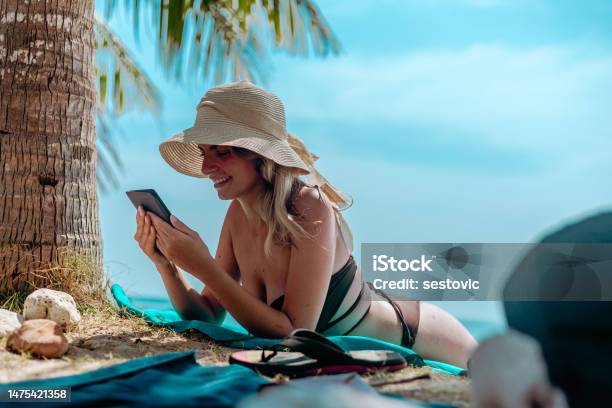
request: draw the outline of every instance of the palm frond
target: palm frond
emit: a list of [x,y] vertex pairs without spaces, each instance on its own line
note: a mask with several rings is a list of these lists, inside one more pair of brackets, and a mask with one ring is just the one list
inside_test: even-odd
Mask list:
[[[96,51],[96,68],[99,102],[98,109],[114,115],[121,114],[127,109],[155,110],[159,109],[159,96],[158,92],[143,70],[138,66],[120,41],[109,28],[105,22],[96,17],[94,28],[94,44]],[[126,100],[130,100],[130,106],[125,105]],[[109,94],[113,97],[108,98]]]
[[98,186],[103,194],[119,185],[119,176],[124,168],[121,158],[115,147],[113,136],[121,130],[111,125],[112,119],[128,112],[134,109],[156,111],[160,106],[160,99],[158,91],[142,69],[135,62],[121,42],[102,19],[96,18],[94,28],[95,63],[96,85],[98,98],[97,109],[97,141],[98,161],[97,174]]
[[[226,80],[249,79],[257,82],[262,79],[267,55],[271,51],[284,51],[296,55],[309,55],[324,56],[340,53],[340,45],[325,19],[311,0],[151,0],[146,2],[139,2],[137,8],[131,1],[124,1],[126,13],[131,17],[136,31],[140,31],[140,25],[148,22],[157,32],[158,49],[160,61],[166,73],[176,79],[193,78],[195,73],[201,79],[218,83]],[[107,17],[111,18],[117,6],[117,0],[108,0],[107,5]]]

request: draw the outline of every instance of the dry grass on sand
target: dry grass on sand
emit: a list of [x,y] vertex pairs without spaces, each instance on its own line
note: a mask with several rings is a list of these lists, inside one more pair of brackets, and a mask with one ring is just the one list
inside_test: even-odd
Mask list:
[[140,318],[129,316],[122,316],[109,308],[99,311],[91,311],[82,314],[82,319],[79,325],[66,333],[70,345],[68,351],[61,359],[39,359],[28,355],[9,352],[5,349],[6,337],[0,341],[0,382],[12,382],[35,378],[55,377],[80,373],[126,361],[130,359],[168,352],[196,350],[199,364],[226,364],[232,350],[217,345],[195,331],[179,334],[167,329],[150,325]]
[[[76,374],[119,363],[130,359],[167,352],[197,350],[197,362],[204,365],[226,365],[232,349],[217,345],[195,330],[178,334],[167,329],[149,325],[140,318],[131,316],[123,316],[109,306],[94,310],[90,309],[83,314],[79,326],[66,333],[70,344],[69,350],[62,358],[45,360],[9,352],[5,349],[6,338],[0,339],[0,383],[13,382],[29,379],[55,377]],[[435,373],[430,368],[407,368],[393,373],[381,373],[365,374],[364,378],[380,391],[400,394],[407,397],[430,402],[444,402],[462,406],[469,406],[469,383],[467,379]],[[284,381],[280,377],[274,381]]]

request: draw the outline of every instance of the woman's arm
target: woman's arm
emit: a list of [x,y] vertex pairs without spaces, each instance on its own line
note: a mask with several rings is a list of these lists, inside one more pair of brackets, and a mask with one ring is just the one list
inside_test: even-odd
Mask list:
[[336,249],[337,233],[335,211],[325,196],[321,196],[319,191],[309,188],[303,188],[294,201],[294,207],[301,216],[297,221],[314,239],[304,238],[295,241],[291,253],[291,257],[285,290],[285,299],[282,310],[289,316],[295,328],[315,329],[324,305],[332,274]]
[[137,229],[134,238],[139,244],[140,248],[151,260],[155,265],[162,277],[163,281],[175,310],[185,319],[189,318],[193,315],[202,320],[209,321],[215,321],[215,314],[212,309],[203,303],[196,291],[191,288],[178,270],[165,255],[161,253],[156,245],[156,230],[152,222],[152,217],[146,214],[143,208],[140,206],[136,213]]
[[[180,270],[170,262],[156,263],[156,265],[175,309],[184,320],[198,320],[220,324],[224,320],[226,313],[225,309],[210,290],[206,286],[200,295],[184,278]],[[230,229],[231,216],[230,212],[233,206],[231,204],[224,221],[215,258],[220,267],[234,280],[239,281],[239,272],[232,248]]]
[[199,320],[214,323],[218,323],[223,320],[224,316],[208,304],[205,300],[185,279],[181,272],[173,264],[158,264],[157,268],[162,278],[165,287],[175,309],[183,320]]

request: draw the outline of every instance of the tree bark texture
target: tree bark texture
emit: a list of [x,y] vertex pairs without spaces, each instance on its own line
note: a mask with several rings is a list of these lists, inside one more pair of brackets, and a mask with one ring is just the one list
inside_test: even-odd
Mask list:
[[0,0],[0,300],[18,289],[37,284],[37,269],[61,264],[66,249],[75,250],[88,257],[100,267],[102,259],[96,183],[95,108],[93,29],[94,0]]

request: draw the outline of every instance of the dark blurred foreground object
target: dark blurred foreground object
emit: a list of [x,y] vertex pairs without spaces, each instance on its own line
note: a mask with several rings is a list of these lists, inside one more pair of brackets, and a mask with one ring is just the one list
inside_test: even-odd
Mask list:
[[[598,301],[549,301],[531,301],[529,302],[505,302],[505,310],[509,326],[533,337],[540,343],[552,382],[563,389],[571,407],[594,406],[612,406],[612,302]],[[545,237],[540,243],[590,243],[595,244],[612,243],[612,212],[605,212],[585,219],[565,227]],[[506,289],[517,285],[517,277],[521,272],[518,267],[508,282]],[[548,274],[537,274],[541,281],[540,286],[545,285]],[[533,255],[528,253],[525,258]]]

